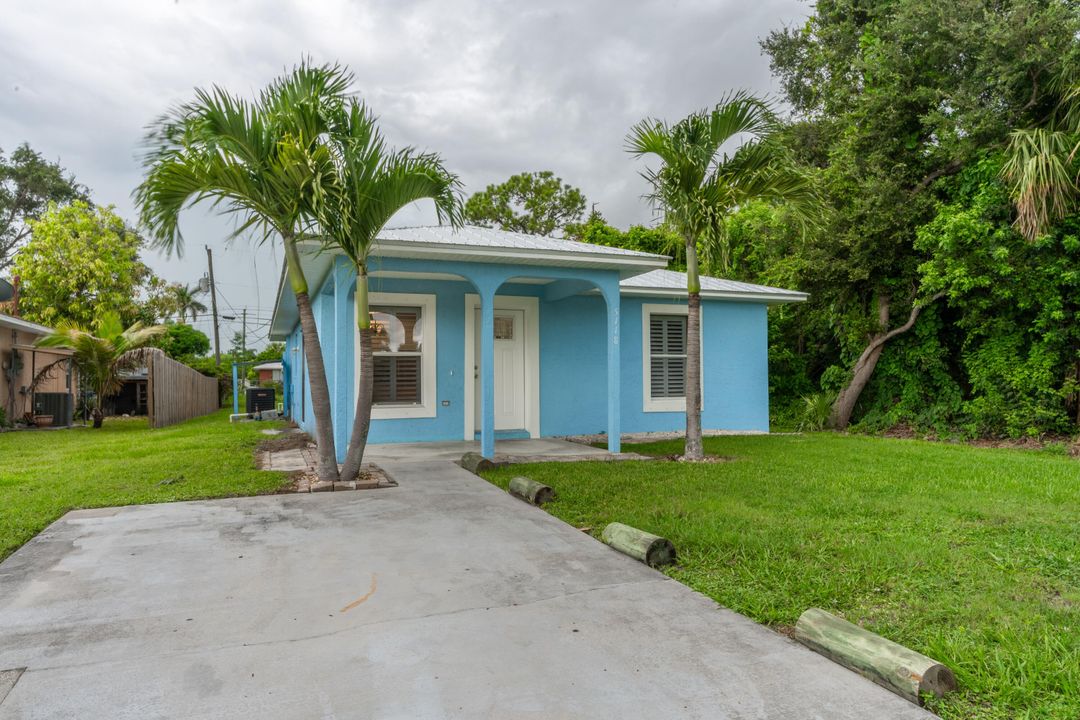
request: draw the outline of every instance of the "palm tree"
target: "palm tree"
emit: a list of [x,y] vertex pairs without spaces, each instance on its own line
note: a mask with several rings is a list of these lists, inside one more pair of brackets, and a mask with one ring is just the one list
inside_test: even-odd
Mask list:
[[180,323],[184,322],[189,313],[194,323],[199,313],[207,312],[207,307],[197,299],[197,295],[201,294],[203,291],[196,287],[174,283],[170,288],[172,309]]
[[323,184],[323,174],[333,174],[330,152],[320,137],[327,132],[327,115],[341,107],[353,76],[339,66],[313,66],[305,62],[266,87],[252,103],[216,87],[196,91],[196,99],[171,111],[149,130],[145,180],[135,192],[143,223],[159,247],[182,252],[183,240],[178,224],[181,210],[208,199],[215,208],[239,218],[234,236],[253,230],[262,243],[279,237],[284,245],[288,278],[297,303],[310,384],[318,450],[318,478],[326,482],[338,479],[328,388],[323,356],[309,296],[309,287],[301,265],[298,244],[310,232],[312,205]]
[[[118,315],[114,312],[106,312],[97,316],[92,329],[86,329],[68,322],[61,322],[53,332],[39,339],[35,345],[42,347],[66,348],[74,351],[71,358],[80,375],[81,381],[87,384],[94,395],[91,408],[94,428],[101,428],[103,421],[102,401],[116,394],[122,387],[120,372],[138,367],[144,362],[140,350],[165,331],[165,326],[159,325],[147,327],[138,322],[125,330]],[[66,357],[56,363],[67,362]]]
[[1054,222],[1073,212],[1080,202],[1080,102],[1080,85],[1066,85],[1061,81],[1054,83],[1054,88],[1060,88],[1060,101],[1043,127],[1015,130],[1010,134],[1002,174],[1010,187],[1010,192],[1017,209],[1016,228],[1029,240],[1033,240],[1047,231]]
[[[725,96],[713,109],[696,112],[674,124],[647,118],[634,126],[627,137],[627,150],[635,157],[654,155],[660,160],[660,167],[642,172],[652,187],[649,199],[664,215],[664,220],[682,236],[685,246],[688,301],[686,387],[686,428],[685,459],[693,461],[704,459],[701,435],[701,384],[699,251],[703,248],[717,249],[720,267],[730,269],[730,258],[725,256],[724,218],[750,200],[788,201],[802,218],[814,198],[808,178],[796,170],[771,136],[779,123],[769,103],[741,91]],[[733,154],[720,153],[721,146],[738,137],[749,137]]]
[[418,152],[410,148],[395,151],[387,148],[377,126],[375,118],[362,103],[351,99],[339,112],[327,138],[335,158],[336,175],[326,186],[316,205],[324,245],[342,251],[355,266],[357,274],[355,298],[356,321],[360,337],[360,380],[353,426],[341,477],[346,481],[355,479],[360,470],[369,430],[373,392],[373,367],[371,319],[369,307],[368,258],[378,234],[391,217],[408,204],[425,199],[433,199],[440,222],[447,220],[455,227],[460,226],[462,214],[458,178],[446,170],[439,155]]

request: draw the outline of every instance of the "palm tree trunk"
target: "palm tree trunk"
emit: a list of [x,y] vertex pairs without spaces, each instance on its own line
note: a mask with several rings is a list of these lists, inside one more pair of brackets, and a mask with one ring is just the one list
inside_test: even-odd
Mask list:
[[92,389],[94,396],[94,400],[93,405],[89,408],[90,412],[90,418],[92,421],[92,428],[97,429],[102,427],[104,417],[103,408],[103,403],[105,390],[104,386],[93,385]]
[[296,298],[303,340],[304,353],[308,370],[318,454],[317,474],[319,481],[337,481],[338,476],[329,391],[321,345],[304,275],[301,268],[299,254],[293,239],[285,236],[284,240],[290,282]]
[[691,461],[698,461],[704,458],[702,438],[701,417],[700,289],[697,260],[696,245],[692,238],[687,238],[686,248],[687,264],[688,311],[687,320],[686,403],[686,430],[684,458]]
[[361,468],[369,431],[373,398],[373,358],[372,335],[368,297],[368,277],[365,266],[358,267],[355,301],[357,327],[360,334],[360,357],[359,384],[353,425],[346,457],[341,476],[343,481],[351,481],[357,478]]

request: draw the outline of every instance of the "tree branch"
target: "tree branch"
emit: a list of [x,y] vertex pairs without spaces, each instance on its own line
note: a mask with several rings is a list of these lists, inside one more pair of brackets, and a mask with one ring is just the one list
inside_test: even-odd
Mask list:
[[916,186],[913,190],[911,194],[917,194],[923,191],[936,180],[943,176],[957,174],[963,167],[963,163],[958,160],[954,160],[946,165],[933,171],[924,177]]
[[904,324],[874,339],[867,347],[867,351],[871,351],[877,347],[883,345],[893,338],[910,330],[913,326],[922,310],[926,307],[944,296],[946,292],[942,291],[932,296],[924,302],[915,304],[912,309],[908,319]]
[[1036,105],[1038,98],[1039,87],[1037,70],[1034,68],[1029,68],[1029,76],[1032,82],[1032,92],[1029,101],[1023,106],[1019,112],[1021,114],[1032,108]]

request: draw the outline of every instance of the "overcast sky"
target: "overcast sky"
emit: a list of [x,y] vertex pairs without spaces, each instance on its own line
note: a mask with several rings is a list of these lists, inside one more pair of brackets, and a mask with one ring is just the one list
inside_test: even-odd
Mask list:
[[[356,72],[356,90],[373,108],[390,143],[440,151],[469,194],[520,171],[550,170],[577,187],[617,226],[653,221],[653,213],[641,198],[645,188],[622,144],[629,126],[646,115],[675,120],[741,87],[768,94],[777,91],[757,42],[772,29],[804,22],[811,6],[797,0],[582,0],[514,2],[483,0],[98,0],[5,2],[0,25],[0,147],[9,152],[25,140],[48,158],[58,160],[92,191],[94,202],[113,205],[129,220],[136,218],[129,195],[140,179],[139,148],[145,125],[173,104],[190,99],[193,87],[214,84],[249,95],[306,54],[318,62],[340,61]],[[252,344],[263,345],[280,269],[281,248],[255,248],[241,239],[225,245],[230,222],[195,209],[183,219],[187,248],[182,259],[147,253],[146,260],[165,280],[194,283],[206,270],[205,243],[213,247],[221,313],[232,315],[248,307]],[[435,222],[430,206],[404,210],[391,225]],[[222,323],[223,347],[239,324]]]

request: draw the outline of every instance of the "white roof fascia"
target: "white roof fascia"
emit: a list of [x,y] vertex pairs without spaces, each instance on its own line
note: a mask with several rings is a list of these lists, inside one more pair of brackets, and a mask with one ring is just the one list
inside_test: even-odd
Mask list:
[[20,318],[4,314],[0,314],[0,326],[6,327],[31,333],[41,335],[45,335],[53,332],[52,328],[30,322]]
[[[804,302],[809,298],[808,294],[793,291],[764,293],[729,291],[707,290],[702,289],[699,295],[704,299],[721,299],[748,302],[757,302],[769,304],[778,304]],[[653,288],[629,286],[625,286],[620,289],[620,295],[629,296],[656,297],[687,297],[687,291],[665,288]]]

